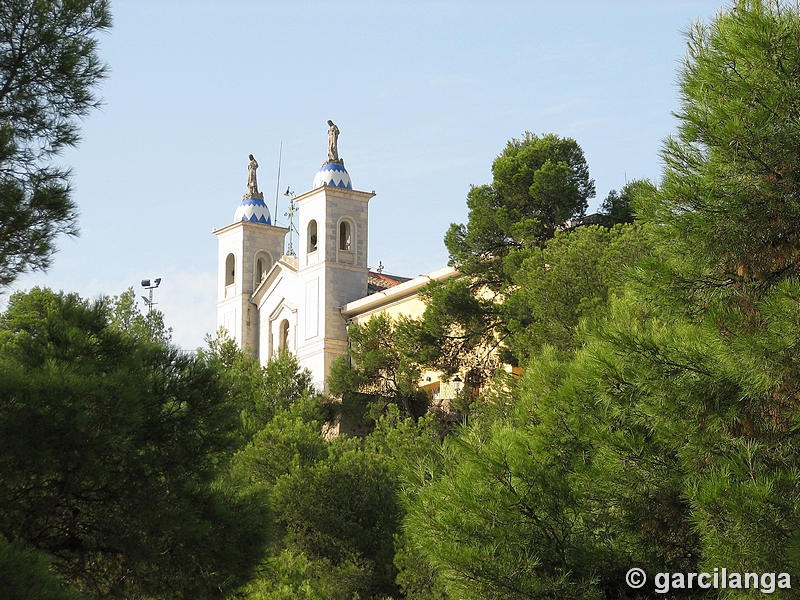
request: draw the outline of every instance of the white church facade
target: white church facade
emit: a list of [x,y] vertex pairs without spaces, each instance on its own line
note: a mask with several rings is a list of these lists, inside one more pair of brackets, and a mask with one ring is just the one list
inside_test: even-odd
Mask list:
[[[368,267],[368,205],[375,193],[355,190],[336,148],[337,128],[330,122],[328,159],[315,175],[311,190],[294,198],[299,238],[295,255],[291,247],[284,253],[285,238],[290,229],[275,226],[255,180],[257,164],[251,156],[248,190],[235,212],[233,223],[213,231],[218,240],[217,328],[224,328],[240,347],[250,349],[263,364],[283,348],[295,355],[300,365],[311,370],[314,383],[320,391],[327,391],[326,380],[332,362],[347,351],[347,323],[390,306],[408,303],[431,277],[421,277],[411,280],[370,271]],[[452,275],[452,268],[433,274],[435,279]]]

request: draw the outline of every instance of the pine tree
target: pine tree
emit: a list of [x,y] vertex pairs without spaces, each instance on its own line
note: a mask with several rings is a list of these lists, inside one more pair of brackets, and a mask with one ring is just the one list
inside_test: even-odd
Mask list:
[[[514,277],[520,263],[536,248],[541,248],[565,221],[584,214],[588,199],[594,196],[595,190],[582,149],[575,140],[551,134],[538,136],[527,131],[521,139],[511,139],[492,165],[493,180],[491,185],[472,186],[467,198],[469,212],[467,224],[452,224],[444,237],[450,256],[449,263],[457,268],[463,277],[432,283],[421,291],[428,306],[411,346],[415,348],[417,362],[452,374],[467,367],[483,381],[489,379],[498,364],[498,349],[508,351],[509,317],[504,308],[504,303],[517,287]],[[506,353],[503,360],[514,363],[516,357]]]
[[[707,25],[697,25],[688,33],[688,55],[682,74],[678,134],[664,145],[664,184],[635,199],[635,209],[649,231],[653,253],[628,279],[623,292],[611,299],[606,318],[588,325],[580,335],[578,353],[566,360],[547,347],[529,363],[513,420],[498,424],[485,438],[466,432],[445,456],[445,473],[421,492],[408,521],[417,544],[459,597],[632,597],[636,593],[624,584],[624,570],[634,565],[655,571],[798,572],[800,516],[795,500],[800,492],[800,402],[800,267],[796,220],[800,209],[797,152],[800,130],[800,9],[794,4],[741,0]],[[529,561],[518,563],[527,549]]]
[[238,421],[234,408],[226,403],[221,373],[209,363],[180,353],[177,349],[130,334],[112,325],[107,303],[82,301],[78,296],[37,289],[13,295],[0,320],[0,535],[21,550],[29,549],[48,560],[61,579],[84,592],[110,598],[149,597],[198,598],[217,597],[219,591],[242,581],[256,562],[270,531],[262,497],[255,491],[240,494],[216,481],[235,444]]
[[4,0],[0,5],[0,148],[0,286],[8,285],[22,272],[46,268],[54,251],[54,240],[57,234],[76,234],[76,208],[71,198],[68,171],[53,164],[53,157],[78,142],[78,121],[99,104],[94,89],[105,74],[106,68],[98,58],[96,34],[110,27],[111,19],[107,0]]

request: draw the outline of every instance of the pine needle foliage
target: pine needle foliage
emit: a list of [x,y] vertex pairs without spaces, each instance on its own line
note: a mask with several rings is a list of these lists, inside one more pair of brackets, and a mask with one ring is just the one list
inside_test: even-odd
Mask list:
[[[800,568],[800,513],[796,500],[800,491],[800,347],[800,247],[797,233],[800,187],[797,152],[800,142],[800,9],[793,3],[738,0],[709,23],[694,25],[687,34],[688,53],[682,72],[678,133],[664,145],[665,176],[662,184],[634,196],[634,212],[643,224],[650,250],[608,302],[606,314],[578,325],[574,356],[546,344],[530,357],[513,416],[488,429],[469,428],[442,449],[443,472],[419,492],[406,521],[410,535],[455,598],[626,598],[654,596],[652,585],[636,592],[625,585],[624,572],[633,565],[655,572],[798,572]],[[746,597],[754,591],[675,590],[674,597]],[[791,597],[791,590],[776,590],[777,597]]]

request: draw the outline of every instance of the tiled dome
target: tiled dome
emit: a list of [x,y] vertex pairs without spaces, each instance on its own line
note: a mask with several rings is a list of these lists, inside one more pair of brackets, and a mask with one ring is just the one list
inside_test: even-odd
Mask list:
[[261,223],[271,225],[271,220],[269,211],[263,199],[255,197],[245,197],[237,208],[234,215],[234,222],[245,221]]
[[352,183],[349,175],[343,165],[337,163],[329,162],[324,164],[316,174],[313,181],[312,190],[324,185],[348,189],[353,189]]

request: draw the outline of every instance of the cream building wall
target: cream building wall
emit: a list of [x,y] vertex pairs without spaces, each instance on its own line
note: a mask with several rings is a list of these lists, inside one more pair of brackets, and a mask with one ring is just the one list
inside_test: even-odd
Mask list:
[[[445,267],[349,303],[342,307],[342,314],[349,322],[363,323],[378,315],[382,315],[395,319],[402,317],[417,319],[422,317],[426,307],[425,303],[419,296],[419,290],[432,281],[441,281],[457,275],[457,271],[451,267]],[[427,370],[422,373],[419,386],[429,392],[434,401],[453,398],[458,394],[451,382],[446,380],[439,371]]]

